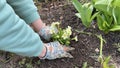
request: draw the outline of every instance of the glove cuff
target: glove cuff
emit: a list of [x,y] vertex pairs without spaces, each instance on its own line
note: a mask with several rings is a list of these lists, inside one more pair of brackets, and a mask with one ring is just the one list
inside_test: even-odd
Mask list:
[[47,57],[45,57],[47,53],[48,50],[46,46],[45,47],[46,51],[44,56],[42,57],[38,57],[41,59],[45,59]]

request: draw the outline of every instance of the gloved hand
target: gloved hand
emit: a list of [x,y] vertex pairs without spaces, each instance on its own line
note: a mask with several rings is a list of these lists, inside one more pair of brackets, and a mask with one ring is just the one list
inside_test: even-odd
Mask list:
[[55,26],[54,28],[49,26],[44,26],[46,27],[41,28],[39,32],[37,33],[46,40],[49,41],[51,37],[52,33],[51,35],[51,31],[54,31],[56,34],[58,31],[58,30]]
[[45,44],[46,49],[46,53],[44,57],[40,58],[41,59],[46,59],[50,60],[60,58],[66,57],[73,58],[73,56],[69,53],[67,52],[73,50],[76,48],[64,46],[62,45],[57,41],[54,42],[52,42]]

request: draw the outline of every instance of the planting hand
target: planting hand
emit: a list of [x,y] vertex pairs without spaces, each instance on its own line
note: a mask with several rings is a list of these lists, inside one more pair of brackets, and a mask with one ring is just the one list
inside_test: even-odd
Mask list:
[[69,47],[61,45],[58,41],[54,41],[56,42],[52,42],[45,44],[46,50],[45,56],[41,58],[41,57],[38,58],[42,59],[46,59],[50,60],[60,58],[66,57],[73,58],[73,56],[69,53],[67,52],[75,49],[73,47]]
[[52,33],[51,35],[51,30],[52,30],[57,33],[58,31],[58,29],[56,28],[51,28],[50,26],[46,26],[42,28],[41,28],[39,32],[38,32],[40,36],[44,38],[45,40],[49,41],[51,37]]
[[33,28],[36,32],[38,32],[39,35],[43,38],[48,41],[50,40],[52,34],[51,31],[55,33],[59,32],[58,31],[57,27],[53,26],[55,27],[47,26],[46,25],[46,24],[41,21],[43,20],[39,19],[35,21],[31,24],[31,28],[32,26]]

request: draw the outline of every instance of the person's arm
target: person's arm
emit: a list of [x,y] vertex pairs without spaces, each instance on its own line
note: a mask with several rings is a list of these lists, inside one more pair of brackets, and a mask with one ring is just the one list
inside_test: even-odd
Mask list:
[[15,13],[11,6],[4,1],[6,0],[1,0],[0,3],[1,7],[0,5],[0,16],[1,14],[0,19],[0,50],[11,52],[21,55],[26,56],[36,56],[36,57],[40,55],[44,49],[44,45],[40,38],[39,39],[39,35],[34,32],[25,22],[25,21],[18,17]]
[[15,13],[19,16],[28,24],[29,24],[39,19],[40,19],[40,17],[37,11],[37,9],[35,5],[34,4],[33,0],[7,0],[7,1],[12,7],[15,11]]
[[47,40],[50,40],[51,35],[50,32],[50,27],[45,25],[40,18],[39,14],[38,14],[36,6],[34,4],[33,0],[7,0],[7,1],[12,7],[15,11],[17,15],[21,17],[22,19],[26,21],[26,23],[31,25],[38,34],[42,37]]
[[27,24],[31,24],[31,25],[37,33],[38,32],[39,32],[41,28],[43,28],[45,25],[40,18],[39,14],[38,14],[36,6],[34,4],[33,0],[7,0],[7,1],[12,7],[15,11],[17,15],[21,17]]
[[[3,2],[0,2],[1,6],[0,7],[0,16],[1,14],[0,21],[0,50],[12,52],[20,55],[27,56],[36,56],[40,58],[43,57],[41,58],[48,59],[53,59],[65,57],[69,57],[68,54],[71,55],[65,51],[67,51],[70,49],[66,50],[64,50],[64,47],[60,47],[62,46],[60,44],[56,44],[56,42],[48,44],[49,45],[51,45],[51,47],[47,47],[47,46],[46,44],[46,48],[45,48],[43,43],[37,34],[27,25],[28,24],[33,23],[35,23],[32,25],[37,25],[41,21],[37,15],[38,15],[36,11],[33,10],[35,10],[34,7],[32,0],[7,0],[7,1],[9,4],[5,3],[5,0],[0,0]],[[32,10],[27,9],[29,10],[28,12],[24,11],[25,9],[28,10],[25,8],[23,7],[27,7],[30,6],[30,2],[32,4],[31,7]],[[22,18],[20,18],[15,14],[15,12],[19,15]],[[12,7],[13,9],[14,7],[15,11],[14,13],[14,10],[13,11]],[[29,15],[30,13],[34,13],[30,15]],[[10,4],[12,5],[10,7],[9,3]],[[24,12],[22,13],[23,10]],[[40,28],[35,28],[38,29]],[[57,55],[62,55],[60,56]],[[27,24],[25,23],[27,22]],[[52,51],[51,49],[52,47]],[[18,11],[19,10],[21,11]]]

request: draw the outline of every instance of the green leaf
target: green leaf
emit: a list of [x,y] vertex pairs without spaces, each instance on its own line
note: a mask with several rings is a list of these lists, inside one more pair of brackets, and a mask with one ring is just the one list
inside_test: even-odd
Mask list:
[[113,19],[113,17],[108,16],[108,15],[100,13],[102,14],[100,15],[101,14],[97,15],[97,22],[99,29],[105,32],[106,33],[108,33],[110,28],[112,28],[113,23],[112,25]]
[[97,23],[100,30],[104,30],[106,28],[103,27],[103,23],[104,21],[100,15],[97,15]]
[[114,20],[115,21],[114,24],[117,24],[117,19],[115,13],[115,8],[113,8],[112,13]]
[[107,56],[109,57],[105,58],[105,63],[109,63],[111,56]]
[[105,61],[103,63],[103,68],[109,68],[108,62],[110,61],[110,57],[105,58]]
[[112,6],[113,5],[115,7],[120,7],[120,0],[113,0]]
[[120,30],[120,25],[115,25],[109,30],[112,31],[116,31]]
[[110,24],[108,24],[108,22],[104,20],[103,25],[104,28],[109,28]]
[[91,18],[91,21],[100,13],[99,12],[95,13]]
[[79,13],[76,14],[76,16],[78,16],[82,21],[83,25],[86,25],[84,26],[89,27],[91,23],[93,18],[91,18],[92,16],[93,7],[90,3],[86,3],[82,5],[78,0],[72,0],[72,2],[75,7]]
[[74,6],[77,10],[79,12],[81,12],[82,8],[82,4],[77,0],[72,0],[72,2]]
[[[92,16],[93,9],[93,5],[89,4],[91,3],[86,3],[83,5],[83,9],[84,9],[82,13],[83,15],[83,12],[85,16],[83,17],[86,17],[88,23],[88,27],[93,19],[91,18]],[[86,24],[87,24],[87,23],[86,22]]]
[[104,20],[107,22],[106,24],[108,28],[112,26],[111,25],[113,21],[113,17],[108,15],[104,13],[101,13],[104,15],[102,15]]
[[103,68],[115,68],[114,65],[111,65],[109,64],[111,56],[107,56],[109,57],[106,57],[103,63]]
[[91,0],[92,3],[95,4],[95,2],[99,1],[97,0]]
[[87,66],[87,62],[84,62],[83,66],[81,67],[83,68],[87,68],[88,64]]
[[116,7],[112,9],[114,10],[113,11],[112,14],[114,18],[114,22],[115,20],[114,24],[116,24],[120,25],[120,14],[119,10],[120,12],[120,7]]
[[103,12],[109,15],[111,15],[112,11],[111,10],[111,4],[113,0],[99,0],[95,2],[94,7],[98,10]]

